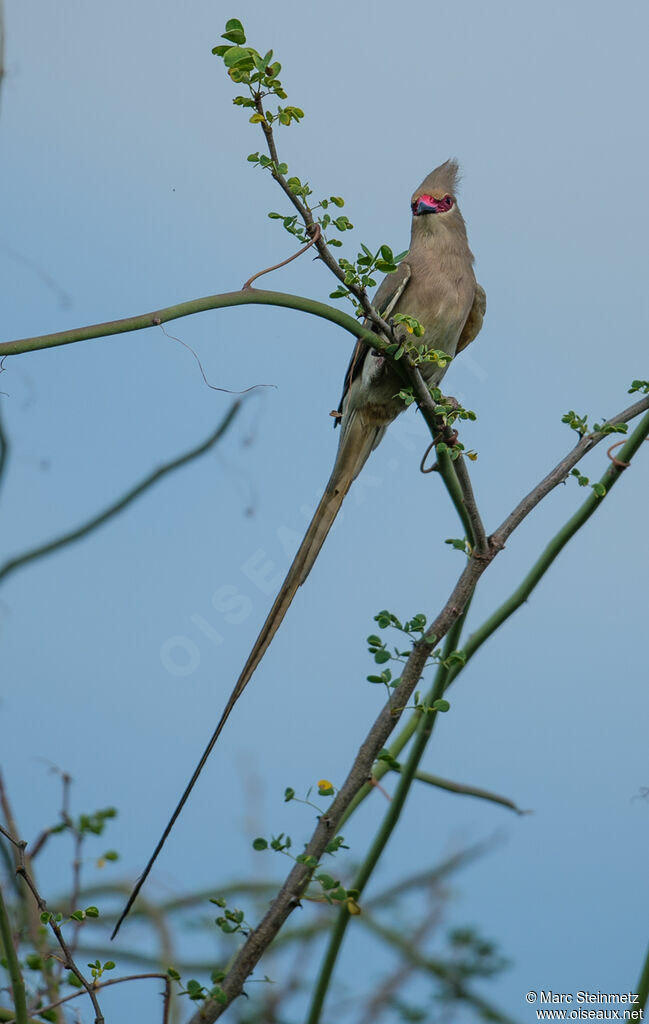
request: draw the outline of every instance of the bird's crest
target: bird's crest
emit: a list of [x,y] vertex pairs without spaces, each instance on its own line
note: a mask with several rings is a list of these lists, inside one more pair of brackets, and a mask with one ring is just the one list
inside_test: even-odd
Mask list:
[[449,159],[431,172],[413,194],[413,200],[424,194],[442,197],[445,193],[454,195],[459,181],[459,166],[457,160]]

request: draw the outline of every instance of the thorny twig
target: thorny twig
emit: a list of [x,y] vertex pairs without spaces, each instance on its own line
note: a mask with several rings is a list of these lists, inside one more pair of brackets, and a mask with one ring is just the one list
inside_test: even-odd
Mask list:
[[[261,125],[265,138],[269,154],[272,161],[271,173],[302,219],[309,235],[315,234],[317,225],[313,218],[311,209],[291,190],[285,177],[278,169],[280,164],[272,126],[267,122],[261,95],[257,93],[254,97],[256,111],[262,116]],[[320,258],[334,275],[358,300],[368,321],[372,324],[390,341],[395,341],[392,328],[375,310],[365,290],[354,283],[345,282],[345,273],[331,253],[324,239],[320,236],[315,243]]]
[[[171,998],[171,980],[168,975],[158,972],[149,972],[95,982],[92,987],[95,991],[114,985],[132,981],[157,978],[164,981],[165,985],[162,1024],[168,1024]],[[76,991],[44,1007],[40,1007],[36,1012],[41,1016],[45,1013],[54,1009],[82,995],[83,991]]]
[[31,892],[42,916],[46,914],[48,923],[56,938],[63,955],[62,962],[64,967],[73,973],[87,993],[92,1002],[95,1013],[95,1024],[104,1024],[104,1018],[95,994],[95,986],[89,983],[76,964],[70,947],[66,941],[58,924],[49,910],[46,902],[39,892],[26,866],[25,851],[27,845],[26,841],[17,839],[7,830],[0,825],[0,830],[13,845],[16,851],[17,861],[16,874],[23,879]]

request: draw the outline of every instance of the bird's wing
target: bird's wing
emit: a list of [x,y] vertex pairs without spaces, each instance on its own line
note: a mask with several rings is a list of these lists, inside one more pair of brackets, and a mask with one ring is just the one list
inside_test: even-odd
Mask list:
[[456,355],[469,345],[475,338],[481,329],[486,309],[486,294],[482,286],[476,283],[474,299],[466,321],[459,338],[455,354]]
[[[396,271],[386,276],[381,283],[373,300],[373,305],[382,317],[386,319],[392,314],[397,303],[403,294],[410,279],[412,273],[410,264],[404,260],[399,265]],[[340,421],[344,401],[352,382],[360,371],[362,367],[364,357],[370,346],[365,340],[358,339],[352,354],[351,359],[344,378],[343,390],[337,412],[334,425]]]

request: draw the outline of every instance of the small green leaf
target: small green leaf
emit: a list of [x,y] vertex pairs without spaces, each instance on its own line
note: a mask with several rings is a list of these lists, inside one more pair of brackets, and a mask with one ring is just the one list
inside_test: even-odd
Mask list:
[[294,799],[295,795],[295,791],[292,787],[287,787],[284,792],[284,799],[286,803]]
[[340,883],[334,879],[329,874],[321,873],[316,876],[316,879],[321,885],[325,890],[331,889],[337,886]]
[[309,867],[315,868],[317,866],[318,862],[317,858],[312,855],[300,854],[296,857],[296,861],[305,865]]
[[598,482],[592,485],[592,489],[595,494],[598,498],[603,498],[606,494],[606,488],[603,483]]
[[243,38],[239,40],[242,44],[245,43],[245,36],[242,24],[238,19],[234,18],[227,21],[225,27],[225,33],[230,33],[227,35],[223,34],[222,38],[231,38],[231,34],[238,34]]
[[263,838],[259,837],[254,840],[252,844],[253,848],[258,851],[264,850],[268,848],[268,842]]
[[448,712],[450,708],[450,704],[447,700],[443,699],[435,700],[431,706],[434,711],[443,712]]
[[222,1005],[224,1005],[228,1002],[228,998],[224,990],[220,985],[216,985],[211,989],[210,994],[211,998],[216,1002]]
[[223,59],[226,67],[233,69],[236,67],[238,71],[249,70],[253,68],[253,60],[248,49],[244,49],[239,46],[232,46],[223,55]]
[[445,543],[452,546],[455,550],[460,550],[466,553],[467,551],[467,544],[466,539],[453,538],[455,539],[446,539]]
[[85,909],[85,915],[90,918],[99,918],[100,914],[99,909],[95,906],[90,906]]
[[172,980],[179,981],[181,980],[181,976],[177,970],[169,965],[166,972],[167,974]]

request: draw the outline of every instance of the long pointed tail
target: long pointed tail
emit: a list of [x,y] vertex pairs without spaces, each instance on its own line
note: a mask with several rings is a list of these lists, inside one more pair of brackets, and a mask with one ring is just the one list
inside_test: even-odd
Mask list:
[[250,680],[283,620],[299,586],[304,582],[313,566],[351,485],[373,449],[379,442],[384,433],[385,427],[367,427],[357,413],[351,412],[345,426],[334,467],[324,493],[276,599],[247,660],[214,731],[152,855],[138,880],[112,933],[111,939],[115,937],[123,921],[128,914],[192,790],[236,703]]

